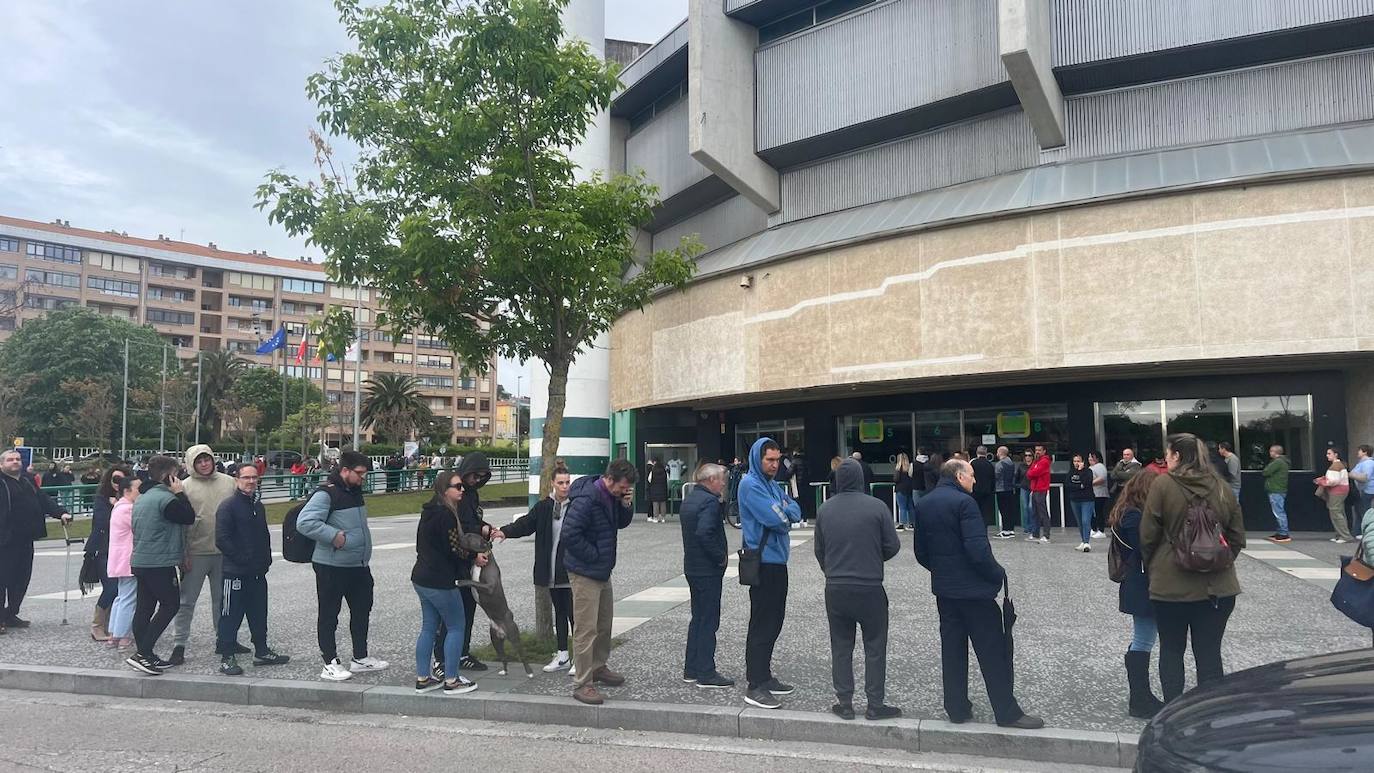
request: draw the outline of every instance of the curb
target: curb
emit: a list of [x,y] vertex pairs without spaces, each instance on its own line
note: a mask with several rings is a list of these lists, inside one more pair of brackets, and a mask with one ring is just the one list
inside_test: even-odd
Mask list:
[[905,718],[875,722],[842,720],[832,715],[811,712],[614,700],[596,708],[576,703],[571,698],[516,694],[480,693],[455,699],[416,694],[408,687],[166,674],[155,678],[122,671],[0,664],[0,689],[67,692],[130,698],[150,698],[441,718],[453,718],[593,728],[682,733],[791,742],[811,742],[934,753],[986,756],[1033,761],[1129,768],[1135,764],[1137,737],[1128,734],[1048,728],[1036,732],[973,724],[957,725],[942,721]]

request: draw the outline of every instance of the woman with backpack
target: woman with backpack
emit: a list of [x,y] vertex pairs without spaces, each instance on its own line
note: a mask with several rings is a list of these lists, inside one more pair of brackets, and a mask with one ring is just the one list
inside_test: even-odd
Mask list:
[[[416,644],[416,693],[424,693],[442,688],[444,695],[461,695],[477,689],[477,685],[463,677],[459,671],[466,631],[464,602],[456,583],[463,577],[469,565],[459,544],[461,533],[458,517],[458,504],[464,496],[463,480],[455,471],[447,471],[437,476],[433,497],[422,509],[416,535],[416,560],[410,579],[420,601],[422,621]],[[441,619],[446,629],[443,645],[443,681],[431,674],[431,655]]]
[[1183,652],[1191,641],[1199,685],[1222,678],[1224,672],[1220,646],[1240,588],[1233,560],[1245,546],[1245,531],[1239,504],[1227,484],[1209,462],[1207,447],[1194,434],[1182,433],[1168,437],[1165,461],[1167,472],[1151,482],[1140,526],[1141,547],[1149,577],[1149,589],[1160,641],[1160,678],[1166,703],[1182,694],[1184,686]]
[[1129,689],[1129,716],[1150,719],[1164,704],[1152,693],[1150,671],[1151,654],[1157,641],[1157,628],[1149,593],[1149,582],[1140,548],[1140,527],[1142,512],[1150,487],[1157,475],[1150,470],[1131,477],[1122,489],[1107,519],[1109,544],[1109,567],[1120,566],[1120,574],[1113,574],[1112,579],[1119,581],[1119,612],[1131,615],[1133,627],[1132,640],[1124,657]]

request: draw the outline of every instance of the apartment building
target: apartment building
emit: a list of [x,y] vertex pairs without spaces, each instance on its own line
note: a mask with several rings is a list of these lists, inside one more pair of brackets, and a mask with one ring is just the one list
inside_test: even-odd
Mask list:
[[256,355],[257,345],[284,324],[288,343],[287,374],[308,377],[324,388],[339,423],[326,434],[330,441],[350,432],[355,371],[359,367],[361,380],[387,372],[414,376],[434,416],[452,423],[452,442],[471,445],[490,441],[495,434],[496,361],[465,369],[463,361],[433,336],[416,332],[397,337],[376,329],[366,329],[359,363],[294,363],[296,349],[310,321],[336,304],[356,309],[363,328],[370,326],[380,301],[375,291],[330,284],[320,264],[275,258],[261,252],[238,253],[160,236],[148,239],[72,227],[68,221],[37,222],[0,215],[0,341],[20,325],[33,323],[51,310],[77,305],[153,327],[182,359],[193,359],[198,352],[228,349],[256,365],[281,369],[281,354]]

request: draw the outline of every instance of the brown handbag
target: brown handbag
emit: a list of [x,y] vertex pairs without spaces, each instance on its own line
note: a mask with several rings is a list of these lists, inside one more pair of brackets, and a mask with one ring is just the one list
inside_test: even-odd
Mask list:
[[1374,568],[1364,561],[1364,547],[1363,540],[1361,540],[1357,553],[1341,570],[1344,574],[1359,582],[1364,583],[1374,579]]

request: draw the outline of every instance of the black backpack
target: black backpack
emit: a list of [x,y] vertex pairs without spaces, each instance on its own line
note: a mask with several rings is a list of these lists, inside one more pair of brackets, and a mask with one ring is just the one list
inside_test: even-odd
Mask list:
[[297,528],[298,516],[314,494],[323,491],[330,495],[330,513],[334,508],[334,493],[332,484],[325,484],[316,489],[310,496],[294,506],[287,512],[282,525],[282,556],[286,561],[296,563],[311,563],[317,542],[300,534]]

